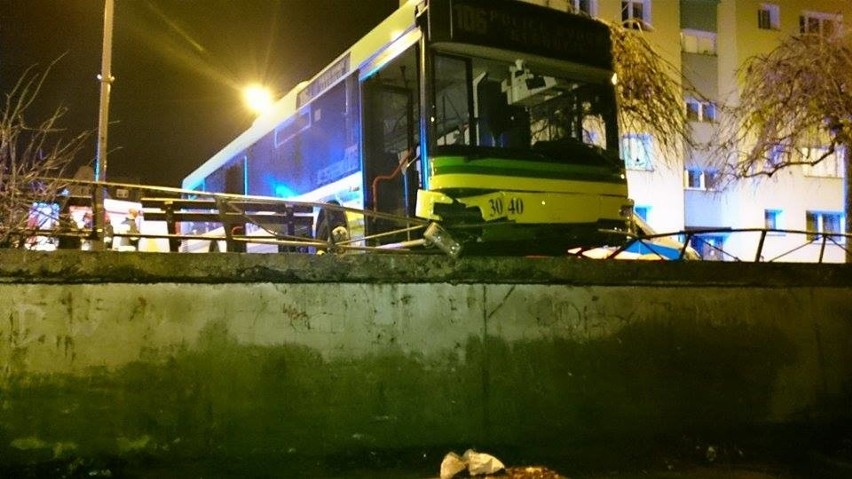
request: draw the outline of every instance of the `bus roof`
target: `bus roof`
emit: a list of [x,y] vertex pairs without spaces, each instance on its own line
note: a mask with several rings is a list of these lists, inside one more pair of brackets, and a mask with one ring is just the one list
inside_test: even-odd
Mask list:
[[[272,130],[277,125],[288,118],[307,101],[304,93],[320,82],[324,83],[321,89],[317,87],[307,99],[308,101],[341,79],[360,68],[362,64],[368,63],[385,46],[415,27],[415,14],[418,1],[410,0],[378,25],[308,81],[301,82],[276,102],[268,112],[258,117],[249,128],[185,178],[181,184],[184,189],[195,189],[208,176]],[[336,68],[333,78],[324,80],[324,75]],[[300,95],[304,103],[299,104]]]

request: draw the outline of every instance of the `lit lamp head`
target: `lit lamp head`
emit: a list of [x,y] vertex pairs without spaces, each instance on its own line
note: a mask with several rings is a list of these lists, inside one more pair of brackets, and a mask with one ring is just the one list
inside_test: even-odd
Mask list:
[[252,84],[245,88],[243,92],[243,96],[247,106],[250,110],[259,115],[269,110],[274,102],[272,94],[268,89],[258,84]]

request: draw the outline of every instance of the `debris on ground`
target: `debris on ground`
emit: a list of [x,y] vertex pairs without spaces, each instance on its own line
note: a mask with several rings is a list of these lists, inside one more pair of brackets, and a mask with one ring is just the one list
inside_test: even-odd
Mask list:
[[508,479],[568,479],[568,478],[544,467],[534,466],[536,467],[515,467],[507,468],[504,475],[498,477],[504,477]]
[[440,479],[451,479],[455,477],[465,477],[457,475],[466,470],[470,477],[486,475],[492,475],[506,469],[503,463],[493,456],[485,453],[480,453],[469,448],[462,456],[458,456],[455,452],[448,453],[444,458],[441,464]]
[[453,452],[448,453],[441,462],[440,479],[456,479],[472,477],[514,479],[568,479],[555,472],[541,466],[514,467],[506,468],[502,462],[494,456],[472,450],[468,450],[461,456]]

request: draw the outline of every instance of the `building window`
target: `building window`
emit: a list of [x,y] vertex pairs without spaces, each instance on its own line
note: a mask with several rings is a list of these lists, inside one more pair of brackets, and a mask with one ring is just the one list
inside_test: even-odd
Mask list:
[[628,28],[643,29],[648,29],[651,23],[650,18],[650,0],[622,0],[622,21]]
[[800,17],[800,33],[805,34],[815,34],[829,37],[839,33],[841,28],[842,20],[842,15],[838,14],[832,14],[821,12],[803,12]]
[[842,178],[844,175],[845,151],[841,148],[828,155],[828,148],[824,147],[806,147],[799,149],[802,162],[809,162],[816,161],[822,158],[818,163],[811,165],[804,165],[804,174],[809,177],[832,178]]
[[781,220],[782,216],[782,210],[766,209],[764,212],[765,229],[770,230],[776,230],[782,228]]
[[706,190],[714,191],[720,188],[721,184],[722,176],[720,171],[713,169],[704,170],[704,185]]
[[684,172],[684,187],[687,189],[712,191],[718,189],[721,184],[721,175],[719,171],[714,169],[687,168]]
[[693,98],[688,98],[685,100],[686,104],[687,119],[691,121],[704,122],[715,122],[717,109],[715,104],[713,102],[697,100]]
[[[843,234],[843,214],[838,212],[828,212],[806,211],[806,227],[808,240],[817,240],[822,238],[823,234]],[[833,237],[829,236],[829,239],[839,242],[843,242],[843,237]]]
[[652,152],[653,154],[651,134],[644,133],[642,134],[627,134],[622,137],[621,152],[624,159],[626,168],[632,170],[653,171]]
[[725,240],[725,236],[716,234],[699,234],[691,237],[690,246],[697,251],[703,260],[714,261],[723,261],[726,256],[731,257],[724,252],[723,248]]
[[682,49],[684,53],[693,53],[707,55],[714,55],[717,53],[716,44],[716,34],[713,32],[709,32],[697,30],[685,29],[681,33],[681,37]]
[[774,4],[765,3],[760,5],[758,12],[758,28],[766,30],[776,30],[780,29],[780,10],[778,5]]
[[785,159],[788,155],[787,150],[783,145],[776,144],[769,150],[769,154],[766,160],[766,164],[767,170],[774,170],[784,163]]
[[701,108],[699,102],[688,99],[686,101],[686,107],[687,119],[690,121],[699,121],[701,114]]
[[574,13],[582,13],[586,14],[590,16],[596,16],[597,12],[597,6],[595,0],[569,0]]
[[687,169],[685,172],[685,184],[686,188],[691,189],[703,189],[703,174],[702,170],[698,169]]

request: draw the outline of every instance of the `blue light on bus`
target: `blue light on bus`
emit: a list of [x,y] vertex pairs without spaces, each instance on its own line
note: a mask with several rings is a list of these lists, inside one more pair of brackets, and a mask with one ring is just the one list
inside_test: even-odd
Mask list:
[[296,194],[294,190],[287,186],[282,184],[274,184],[273,187],[274,194],[278,197],[287,198],[295,196]]

